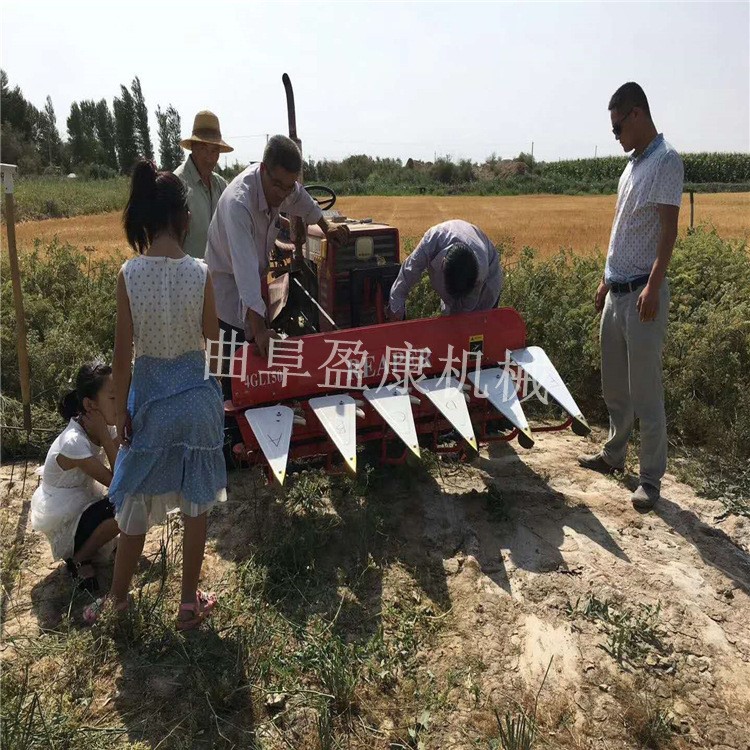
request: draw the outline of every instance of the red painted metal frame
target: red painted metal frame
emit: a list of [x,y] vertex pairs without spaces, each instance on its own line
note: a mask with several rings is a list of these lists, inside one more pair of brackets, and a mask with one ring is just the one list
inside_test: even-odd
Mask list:
[[[266,464],[252,430],[243,415],[247,409],[284,403],[305,419],[306,425],[294,425],[289,455],[290,461],[316,457],[325,459],[328,470],[334,470],[333,459],[339,454],[307,402],[311,397],[348,393],[356,400],[364,401],[361,391],[323,388],[324,371],[335,342],[361,342],[360,350],[369,353],[363,385],[377,387],[383,380],[382,364],[385,360],[388,347],[403,349],[407,342],[415,349],[430,349],[429,364],[423,369],[426,377],[437,377],[444,372],[446,359],[452,346],[452,356],[459,358],[473,346],[481,345],[483,369],[505,362],[507,351],[524,347],[526,343],[525,323],[513,308],[500,308],[487,311],[428,319],[390,323],[300,337],[303,376],[290,371],[284,384],[283,371],[274,369],[249,346],[244,349],[246,376],[244,381],[237,377],[232,379],[233,399],[226,409],[236,416],[245,446],[235,446],[235,457],[244,462]],[[441,453],[464,454],[466,449],[461,440],[445,447],[443,438],[454,430],[425,396],[412,388],[410,392],[421,400],[412,407],[416,429],[422,443]],[[402,463],[409,452],[405,449],[397,456],[389,456],[389,448],[400,441],[380,416],[365,402],[362,406],[366,418],[357,418],[357,443],[380,441],[380,459],[385,463]],[[509,441],[517,436],[519,431],[499,432],[490,428],[502,418],[487,399],[478,398],[471,392],[468,406],[479,442]],[[234,362],[235,375],[241,372],[242,363],[238,354]],[[567,428],[568,421],[562,425],[542,430]],[[391,375],[386,382],[392,382],[396,379]]]
[[[337,257],[341,250],[334,244],[326,245],[325,255],[311,250],[308,242],[308,258],[317,265],[318,279],[318,294],[317,301],[329,316],[339,322],[349,320],[349,304],[347,299],[339,299],[337,295],[337,284],[348,280],[349,276],[348,271],[336,272]],[[354,241],[361,236],[374,238],[390,235],[396,248],[400,248],[400,237],[397,229],[388,225],[366,223],[350,227]],[[385,321],[383,305],[380,295],[373,295],[369,290],[362,301],[362,307],[369,309],[375,308],[376,317],[381,324]],[[316,224],[307,228],[308,237],[317,239],[321,247],[326,237]],[[325,317],[321,316],[319,322],[319,330],[330,333],[334,329]],[[402,259],[400,250],[395,260],[400,263]]]
[[[302,342],[302,371],[309,373],[303,376],[290,369],[285,384],[282,368],[270,369],[268,363],[251,347],[245,348],[246,364],[246,377],[244,381],[238,377],[232,379],[232,401],[235,408],[248,408],[267,405],[293,399],[306,398],[335,393],[335,390],[322,388],[320,383],[325,377],[325,365],[331,354],[334,342],[361,342],[361,349],[367,352],[370,374],[366,375],[363,382],[365,386],[378,387],[382,378],[382,365],[388,348],[404,348],[408,342],[415,349],[429,349],[431,353],[430,365],[423,370],[427,377],[440,375],[446,365],[438,360],[448,355],[449,346],[453,346],[453,356],[460,357],[462,351],[469,350],[473,339],[482,336],[483,368],[505,361],[506,351],[524,347],[526,343],[525,325],[518,312],[511,308],[499,308],[490,310],[435,318],[396,322],[309,335],[287,340]],[[238,376],[241,371],[240,353],[235,358],[233,372]]]

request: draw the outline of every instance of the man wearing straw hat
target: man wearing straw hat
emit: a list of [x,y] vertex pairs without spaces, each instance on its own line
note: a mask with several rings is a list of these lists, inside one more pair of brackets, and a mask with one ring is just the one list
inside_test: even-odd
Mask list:
[[186,161],[173,172],[180,178],[188,190],[188,204],[191,216],[188,232],[184,244],[184,251],[195,258],[203,258],[206,250],[208,228],[221,194],[227,186],[227,182],[220,176],[213,172],[221,153],[230,153],[234,149],[223,141],[217,116],[209,111],[201,111],[195,116],[192,135],[180,143],[181,147],[191,152]]

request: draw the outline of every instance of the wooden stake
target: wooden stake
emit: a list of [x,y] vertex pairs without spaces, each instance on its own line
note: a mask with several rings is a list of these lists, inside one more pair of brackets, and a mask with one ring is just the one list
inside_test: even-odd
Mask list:
[[690,189],[689,193],[690,197],[690,229],[693,230],[694,228],[694,191]]
[[5,195],[6,223],[8,239],[8,247],[16,320],[16,336],[22,399],[24,427],[28,435],[31,431],[30,386],[30,374],[28,358],[26,327],[16,241],[15,226],[14,178],[17,169],[15,165],[1,164],[0,169],[0,174]]

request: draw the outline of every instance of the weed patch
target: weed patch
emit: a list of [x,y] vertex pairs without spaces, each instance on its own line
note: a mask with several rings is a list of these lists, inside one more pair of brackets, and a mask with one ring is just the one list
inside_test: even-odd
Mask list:
[[607,638],[606,643],[602,648],[620,664],[643,668],[647,666],[647,658],[651,655],[664,653],[665,647],[662,641],[663,633],[659,626],[661,607],[660,602],[655,606],[640,603],[636,609],[625,607],[609,599],[602,600],[591,594],[583,603],[579,598],[573,605],[568,604],[568,615],[573,619],[580,617],[596,624],[602,628]]

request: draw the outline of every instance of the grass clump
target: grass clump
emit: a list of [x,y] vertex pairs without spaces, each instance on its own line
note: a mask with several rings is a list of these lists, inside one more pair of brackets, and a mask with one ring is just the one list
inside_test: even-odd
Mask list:
[[645,666],[647,657],[655,653],[661,653],[664,649],[661,639],[662,633],[659,624],[662,604],[650,605],[639,603],[636,609],[625,607],[610,599],[600,599],[594,595],[589,595],[584,603],[579,599],[572,605],[568,604],[568,615],[572,618],[581,617],[602,627],[608,639],[603,647],[619,664],[640,667]]
[[93,258],[76,248],[55,240],[44,246],[38,243],[33,251],[21,254],[19,260],[24,299],[31,384],[33,434],[30,442],[20,429],[22,425],[20,401],[21,393],[16,347],[16,324],[7,254],[3,255],[0,268],[2,304],[0,315],[1,338],[0,381],[2,389],[2,456],[4,460],[24,456],[43,457],[51,441],[64,424],[56,411],[57,400],[83,363],[97,357],[112,358],[116,317],[116,279],[121,260]]
[[[702,448],[736,467],[745,466],[750,453],[750,367],[750,256],[744,243],[723,240],[713,231],[701,229],[678,241],[670,268],[671,303],[669,331],[664,356],[665,399],[671,439],[682,446]],[[53,411],[58,395],[81,363],[96,356],[111,357],[115,320],[115,282],[120,260],[94,259],[75,248],[55,241],[21,257],[31,370],[34,425],[40,429],[28,447],[31,455],[43,455],[46,439],[61,426]],[[567,250],[546,261],[538,261],[533,250],[527,248],[516,258],[503,257],[508,273],[501,304],[516,307],[526,322],[528,342],[544,348],[590,421],[606,421],[606,411],[601,396],[597,316],[591,303],[603,266],[603,258],[580,257]],[[15,349],[15,321],[7,259],[2,260],[2,360],[3,426],[20,427],[20,387]],[[439,302],[425,277],[410,296],[409,316],[422,317],[438,313]],[[298,503],[316,502],[327,490],[318,478],[302,475],[295,496]],[[26,447],[24,433],[6,428],[3,433],[3,458],[18,457]]]
[[498,737],[490,741],[489,750],[532,750],[536,740],[538,732],[537,714],[539,698],[541,694],[552,664],[552,657],[549,662],[543,678],[535,697],[532,710],[528,711],[518,704],[516,712],[507,711],[501,718],[499,711],[495,709],[495,716],[498,727]]

